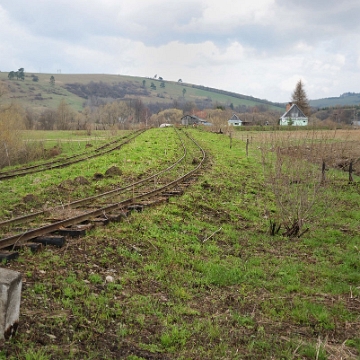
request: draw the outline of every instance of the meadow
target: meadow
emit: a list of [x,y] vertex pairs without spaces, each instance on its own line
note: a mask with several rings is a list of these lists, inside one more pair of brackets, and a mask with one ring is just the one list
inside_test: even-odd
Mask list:
[[[321,168],[314,158],[300,154],[325,154],[335,144],[345,150],[346,144],[360,141],[357,131],[345,133],[339,138],[339,132],[284,132],[271,134],[258,132],[233,132],[231,137],[196,129],[187,129],[207,152],[207,160],[196,181],[183,195],[125,218],[122,222],[94,229],[83,238],[71,239],[62,249],[46,248],[36,255],[24,249],[18,260],[1,265],[23,273],[23,287],[19,330],[15,337],[1,344],[0,359],[267,359],[358,359],[360,355],[360,298],[359,177],[355,174],[351,183],[345,170],[329,166],[325,181],[321,182]],[[177,145],[171,129],[150,129],[116,156],[104,157],[100,163],[59,170],[55,175],[38,176],[41,185],[32,187],[32,192],[45,200],[46,190],[80,173],[89,178],[96,171],[102,172],[111,164],[119,164],[125,175],[123,180],[160,168],[177,156]],[[16,194],[26,194],[30,181],[23,178],[0,183],[0,187]],[[295,236],[285,235],[287,217],[300,216],[302,231]],[[278,232],[271,232],[271,223],[282,224]]]
[[[133,87],[139,92],[144,89],[149,93],[135,96],[123,97],[127,100],[131,98],[141,99],[144,104],[155,103],[171,103],[175,100],[183,100],[188,102],[193,101],[210,99],[215,103],[252,106],[256,106],[262,104],[262,100],[254,98],[249,99],[235,97],[228,94],[223,94],[203,89],[193,88],[191,84],[181,83],[164,79],[165,86],[161,87],[162,80],[145,77],[128,76],[112,74],[64,74],[26,73],[24,81],[18,80],[8,80],[8,73],[4,72],[0,72],[0,81],[6,82],[6,85],[10,90],[1,97],[1,104],[8,103],[15,101],[20,104],[25,108],[31,107],[35,112],[41,112],[47,108],[56,109],[63,98],[75,111],[82,111],[86,102],[86,98],[77,95],[65,87],[69,84],[82,84],[101,83],[109,85],[120,84],[125,87]],[[284,109],[278,105],[269,103],[270,108],[279,111]],[[53,75],[55,79],[55,85],[50,85],[50,79]],[[38,80],[34,83],[33,76],[36,76]],[[156,88],[151,88],[152,82]]]

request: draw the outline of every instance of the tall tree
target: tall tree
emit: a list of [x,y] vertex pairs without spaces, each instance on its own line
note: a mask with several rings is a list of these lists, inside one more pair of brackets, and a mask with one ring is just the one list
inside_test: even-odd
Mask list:
[[309,102],[307,98],[306,92],[305,92],[303,84],[301,80],[299,80],[292,95],[292,102],[296,104],[303,112],[306,116],[310,116],[310,107]]
[[55,85],[55,77],[52,75],[50,78],[50,85],[53,86]]
[[24,80],[25,76],[24,72],[24,68],[20,68],[20,70],[19,68],[16,74],[17,75],[17,79],[19,79]]
[[15,78],[16,77],[16,73],[14,71],[10,71],[8,75],[8,78],[11,80]]

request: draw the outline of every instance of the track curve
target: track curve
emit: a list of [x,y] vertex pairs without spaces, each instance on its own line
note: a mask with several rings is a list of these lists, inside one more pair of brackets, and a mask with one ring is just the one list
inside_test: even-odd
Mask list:
[[[201,168],[206,158],[206,154],[203,148],[187,133],[173,128],[179,138],[183,151],[182,156],[166,168],[147,177],[147,178],[131,183],[124,187],[115,189],[95,196],[78,200],[67,205],[76,209],[80,205],[85,205],[99,199],[120,194],[124,192],[124,197],[119,201],[106,204],[91,210],[83,211],[80,214],[47,224],[21,233],[8,236],[0,239],[0,249],[22,244],[39,236],[50,234],[62,228],[76,225],[100,216],[107,216],[115,211],[125,211],[129,206],[145,201],[156,202],[169,196],[169,190],[176,188],[187,181],[191,177]],[[10,226],[16,224],[23,224],[32,219],[44,214],[44,210],[35,214],[30,214],[14,219],[7,220],[0,223],[0,227]],[[154,180],[165,174],[170,178],[170,172],[178,168],[176,173],[171,175],[171,180],[167,179],[166,183],[160,184],[154,189],[148,190]],[[191,169],[185,171],[185,166],[180,169],[180,165],[186,160],[191,162]],[[190,147],[199,159],[197,162],[191,161],[192,154],[188,154]]]

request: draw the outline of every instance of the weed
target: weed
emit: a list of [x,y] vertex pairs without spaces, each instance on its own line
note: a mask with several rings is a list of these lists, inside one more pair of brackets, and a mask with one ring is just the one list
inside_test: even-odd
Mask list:
[[353,339],[346,340],[346,344],[347,346],[355,348],[360,354],[360,338],[355,338]]
[[326,352],[326,351],[321,345],[317,346],[312,345],[308,344],[310,345],[304,345],[299,349],[298,353],[308,359],[327,360],[328,358]]
[[94,273],[96,274],[90,274],[89,277],[89,281],[94,284],[101,284],[103,281],[102,277],[98,274]]
[[24,359],[27,360],[49,360],[50,358],[50,357],[46,355],[45,351],[43,349],[37,350],[28,349],[24,355]]
[[41,283],[35,283],[34,286],[33,290],[36,294],[40,294],[45,292],[46,287],[45,284]]
[[187,341],[187,340],[190,336],[190,334],[187,329],[183,328],[178,325],[171,325],[165,332],[164,331],[160,337],[160,341],[163,347],[167,350],[172,352],[176,350],[176,349],[180,349],[184,347]]

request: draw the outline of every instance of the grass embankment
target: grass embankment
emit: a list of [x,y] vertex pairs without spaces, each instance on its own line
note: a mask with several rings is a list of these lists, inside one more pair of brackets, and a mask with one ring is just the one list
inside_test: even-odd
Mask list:
[[[245,142],[234,139],[230,150],[229,137],[193,130],[193,134],[208,152],[207,164],[198,180],[183,196],[171,198],[169,202],[133,215],[121,223],[94,230],[83,238],[71,240],[63,250],[46,249],[38,255],[24,253],[19,260],[5,266],[23,273],[24,284],[19,330],[15,338],[3,345],[2,358],[15,359],[279,359],[357,359],[360,355],[360,248],[358,235],[360,214],[357,208],[360,199],[358,184],[348,186],[344,178],[344,185],[327,189],[337,209],[330,208],[325,218],[308,219],[310,230],[301,238],[272,237],[268,235],[268,213],[276,214],[273,196],[264,185],[261,165],[255,148],[250,146],[249,157],[245,156]],[[160,152],[164,142],[160,136],[157,148]],[[113,277],[114,282],[106,282],[107,275]]]

